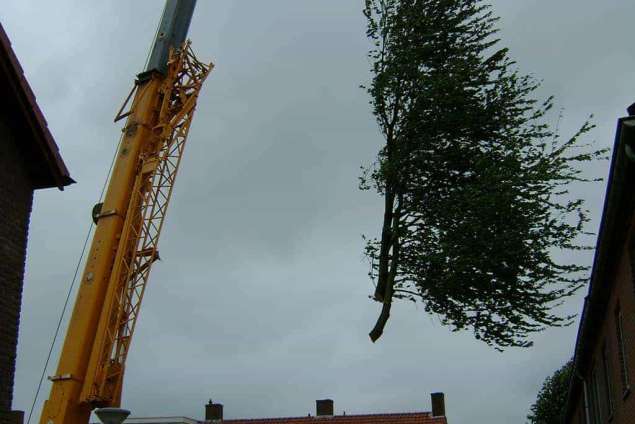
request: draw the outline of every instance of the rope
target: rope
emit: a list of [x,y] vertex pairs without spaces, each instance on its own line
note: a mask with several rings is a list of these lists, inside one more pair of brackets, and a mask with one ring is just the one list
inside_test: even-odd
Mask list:
[[166,12],[167,6],[167,2],[166,2],[160,19],[155,31],[154,37],[153,39],[149,50],[143,67],[144,72],[147,68],[150,58],[152,52],[154,48],[160,28],[162,22]]
[[[57,339],[65,313],[67,309],[73,289],[75,285],[77,276],[79,271],[94,224],[91,222],[82,248],[66,298],[60,315],[58,321],[57,325],[46,359],[39,381],[33,401],[28,415],[27,424],[30,424],[31,419],[47,369],[49,364],[53,349]],[[120,138],[112,159],[106,179],[102,187],[99,199],[99,203],[103,198],[107,184],[113,169],[117,154],[123,138],[123,133]]]
[[[92,221],[89,227],[87,233],[74,273],[54,334],[45,362],[28,416],[27,424],[30,424],[32,416],[50,360],[54,346],[58,337],[62,322],[70,300],[77,277],[94,225]],[[120,138],[114,154],[105,180],[100,193],[99,203],[102,199],[115,162],[117,153],[121,144],[123,138],[123,134]],[[147,66],[158,34],[160,29],[160,26],[166,11],[167,2],[163,10],[161,19],[157,25],[153,41],[147,54],[144,66],[144,71]]]

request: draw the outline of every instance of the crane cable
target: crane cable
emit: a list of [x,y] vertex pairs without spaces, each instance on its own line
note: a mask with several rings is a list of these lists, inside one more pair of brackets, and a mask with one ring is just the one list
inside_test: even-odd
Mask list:
[[[31,417],[36,404],[41,388],[50,360],[55,343],[59,334],[64,315],[65,315],[76,280],[94,225],[91,221],[74,273],[54,334],[44,366],[29,413],[26,424],[30,424]],[[100,193],[99,202],[101,202],[115,162],[116,156],[123,138],[122,133],[112,159],[106,179]],[[157,26],[155,32],[154,40],[156,40],[159,32],[161,23],[167,7],[167,2],[162,13],[162,17]],[[154,42],[148,52],[144,66],[146,68],[150,58],[151,53],[154,47]]]
[[157,25],[154,36],[153,41],[148,52],[143,68],[144,72],[148,66],[150,59],[150,57],[154,48],[154,46],[158,38],[159,31],[165,15],[167,8],[167,1],[164,6],[162,14],[158,24]]
[[[53,349],[60,331],[61,325],[71,297],[76,280],[93,228],[96,225],[91,221],[74,273],[61,313],[59,317],[57,325],[39,381],[35,395],[31,406],[26,424],[30,424],[30,422],[45,375],[49,364]],[[99,202],[102,201],[110,176],[111,175],[119,148],[124,136],[122,133],[112,159],[108,172],[100,193]]]

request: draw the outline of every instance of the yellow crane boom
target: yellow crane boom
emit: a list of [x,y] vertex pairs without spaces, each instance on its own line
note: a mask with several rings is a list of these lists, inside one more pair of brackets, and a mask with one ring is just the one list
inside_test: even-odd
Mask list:
[[[44,404],[40,424],[87,424],[93,408],[120,406],[125,363],[152,264],[158,257],[158,242],[200,90],[213,65],[203,63],[196,59],[188,42],[183,42],[196,0],[168,0],[148,68],[138,79],[116,120],[128,117],[103,204],[93,210],[93,217],[97,224],[59,361],[56,375],[50,378],[53,382],[49,399]],[[122,112],[132,98],[129,111]]]

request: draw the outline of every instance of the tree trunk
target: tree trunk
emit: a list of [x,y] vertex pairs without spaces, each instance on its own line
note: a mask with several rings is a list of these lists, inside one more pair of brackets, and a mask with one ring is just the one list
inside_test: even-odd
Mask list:
[[[387,243],[386,260],[386,267],[388,268],[390,248],[392,247],[392,257],[390,261],[390,271],[386,270],[386,275],[384,282],[383,303],[381,312],[375,325],[369,334],[372,342],[374,342],[381,337],[386,324],[390,316],[390,313],[394,291],[394,282],[397,274],[397,270],[399,262],[399,245],[400,241],[399,236],[399,228],[401,216],[402,196],[399,194],[397,208],[393,215],[391,207],[392,223],[392,228],[390,229],[391,237]],[[393,196],[393,204],[394,202],[394,194]],[[382,243],[382,248],[385,246]]]
[[389,252],[391,248],[393,212],[395,195],[391,187],[386,187],[385,204],[385,208],[380,249],[378,273],[378,280],[374,296],[375,300],[382,302],[385,300],[386,285],[389,272]]

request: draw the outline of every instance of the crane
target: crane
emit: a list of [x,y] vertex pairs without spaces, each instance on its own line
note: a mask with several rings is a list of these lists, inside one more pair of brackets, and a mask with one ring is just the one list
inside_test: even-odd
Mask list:
[[201,87],[213,66],[197,60],[186,37],[197,0],[167,0],[161,21],[145,71],[138,75],[133,88],[117,115],[114,122],[127,118],[103,202],[93,207],[93,218],[96,226],[55,375],[49,378],[52,382],[50,395],[43,408],[40,424],[88,424],[91,411],[96,408],[120,406],[125,364],[152,265],[159,257],[158,243]]

